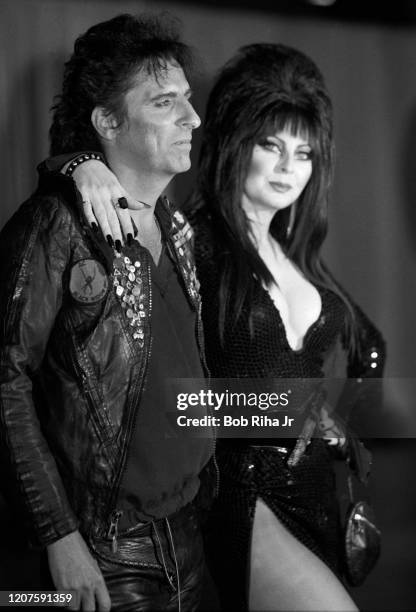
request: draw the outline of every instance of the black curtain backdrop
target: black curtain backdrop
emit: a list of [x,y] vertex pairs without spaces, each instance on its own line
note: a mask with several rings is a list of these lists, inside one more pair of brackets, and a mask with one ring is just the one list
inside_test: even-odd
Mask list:
[[[383,558],[364,586],[352,592],[362,609],[381,610],[416,609],[416,587],[414,582],[416,495],[412,486],[416,452],[415,382],[416,224],[416,21],[374,20],[329,18],[278,11],[278,0],[274,11],[215,6],[211,3],[108,0],[0,0],[0,84],[1,183],[3,195],[0,213],[0,228],[37,184],[36,165],[48,155],[49,110],[54,95],[59,91],[64,61],[71,52],[75,37],[92,25],[123,12],[168,11],[182,20],[184,38],[200,52],[201,70],[194,83],[196,108],[203,118],[206,97],[217,69],[242,45],[252,42],[282,42],[299,48],[312,56],[324,73],[334,102],[336,122],[337,164],[330,214],[330,230],[325,249],[326,261],[338,279],[382,331],[388,344],[384,410],[380,412],[380,421],[392,424],[392,429],[384,428],[385,439],[374,444],[375,461],[373,495],[383,534]],[[27,554],[12,545],[12,533],[7,534],[0,552],[0,591],[13,582],[30,587],[38,572],[38,553]],[[191,190],[196,170],[175,179],[169,193],[179,204]],[[208,581],[203,610],[217,609],[215,590]],[[200,136],[196,135],[193,159],[197,158]]]

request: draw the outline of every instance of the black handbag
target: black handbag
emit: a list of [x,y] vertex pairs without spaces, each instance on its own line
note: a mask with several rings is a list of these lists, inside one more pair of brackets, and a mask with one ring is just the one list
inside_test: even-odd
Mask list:
[[354,499],[353,482],[354,477],[363,484],[367,486],[371,465],[371,454],[360,441],[355,438],[349,437],[347,459],[350,470],[348,477],[348,484],[350,504],[346,514],[344,528],[344,574],[349,586],[358,586],[362,584],[375,565],[380,555],[381,549],[381,532],[377,526],[373,510],[369,502],[363,499],[359,501]]

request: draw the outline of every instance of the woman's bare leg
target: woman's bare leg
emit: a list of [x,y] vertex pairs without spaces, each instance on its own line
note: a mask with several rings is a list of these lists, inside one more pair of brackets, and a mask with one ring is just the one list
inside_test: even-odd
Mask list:
[[260,611],[281,611],[348,612],[357,611],[357,608],[342,584],[325,564],[314,554],[294,537],[260,498],[256,501],[256,509],[252,535],[249,598],[249,608],[251,612]]

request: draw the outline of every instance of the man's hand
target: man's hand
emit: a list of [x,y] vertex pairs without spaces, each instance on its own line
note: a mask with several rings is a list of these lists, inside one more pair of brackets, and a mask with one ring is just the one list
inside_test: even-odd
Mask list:
[[[72,175],[81,194],[83,202],[83,214],[90,225],[98,224],[105,237],[111,236],[114,241],[118,240],[123,243],[123,233],[126,240],[129,234],[133,237],[133,227],[128,207],[124,209],[118,206],[118,199],[124,197],[131,208],[138,209],[146,206],[134,201],[120,184],[113,172],[102,162],[97,160],[91,160],[81,163],[74,171]],[[61,172],[65,172],[65,165]]]
[[72,610],[107,612],[111,611],[111,600],[101,572],[95,560],[92,556],[84,540],[77,530],[55,542],[47,547],[49,567],[56,590],[70,590],[74,592],[74,596],[68,608]]

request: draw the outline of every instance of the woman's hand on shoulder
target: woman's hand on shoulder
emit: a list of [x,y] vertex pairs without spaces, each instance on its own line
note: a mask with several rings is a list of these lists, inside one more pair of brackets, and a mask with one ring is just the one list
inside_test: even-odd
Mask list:
[[[72,175],[78,189],[82,197],[83,212],[86,219],[92,227],[98,225],[105,237],[111,236],[114,241],[119,240],[122,244],[130,239],[129,234],[133,240],[134,231],[128,206],[133,200],[126,190],[121,186],[116,176],[103,162],[96,160],[90,160],[82,163],[75,169]],[[137,210],[137,201],[134,206]]]

